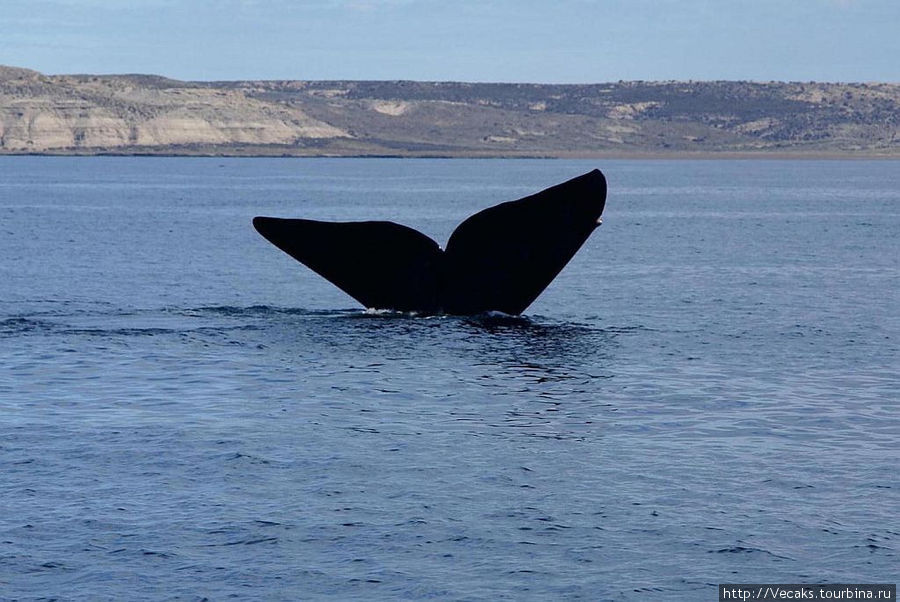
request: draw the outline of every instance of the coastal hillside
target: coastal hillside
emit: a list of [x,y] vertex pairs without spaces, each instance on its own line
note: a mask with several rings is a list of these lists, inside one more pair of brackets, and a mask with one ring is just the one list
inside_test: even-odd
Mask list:
[[585,156],[714,154],[900,156],[900,84],[878,83],[643,82],[639,81],[581,85],[384,81],[268,81],[184,82],[151,75],[46,75],[26,69],[0,66],[0,154],[131,154],[348,156],[353,155],[439,156]]

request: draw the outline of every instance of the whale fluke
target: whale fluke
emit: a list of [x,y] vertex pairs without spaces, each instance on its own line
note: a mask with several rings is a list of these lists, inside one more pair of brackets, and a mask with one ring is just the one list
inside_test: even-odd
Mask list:
[[521,314],[560,272],[599,224],[606,197],[606,181],[602,173],[596,170],[524,198],[500,204],[477,213],[463,221],[452,234],[444,251],[433,240],[412,228],[385,221],[335,222],[265,217],[254,217],[253,224],[258,232],[277,247],[325,278],[368,308],[388,309],[429,313],[470,314],[498,311],[513,315]]

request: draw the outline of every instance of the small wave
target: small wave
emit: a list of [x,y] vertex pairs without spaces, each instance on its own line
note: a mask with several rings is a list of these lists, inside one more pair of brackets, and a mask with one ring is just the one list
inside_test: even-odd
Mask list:
[[498,311],[491,311],[477,314],[465,315],[448,314],[439,312],[409,311],[386,309],[368,308],[362,313],[348,314],[352,317],[367,317],[413,319],[431,319],[468,322],[485,325],[496,324],[530,324],[531,320],[526,316],[508,314]]
[[355,317],[372,317],[395,318],[426,318],[435,316],[435,314],[430,314],[426,312],[406,311],[387,309],[368,308],[361,314],[355,314]]
[[183,315],[199,317],[205,315],[211,315],[233,317],[260,317],[284,315],[290,316],[325,317],[356,315],[361,314],[360,310],[343,309],[329,310],[282,307],[266,305],[255,305],[243,307],[242,306],[205,306],[182,309],[168,309]]
[[[225,305],[221,306],[204,306],[181,309],[172,308],[165,310],[189,317],[217,316],[232,317],[252,317],[263,318],[281,316],[294,316],[314,318],[333,318],[357,320],[379,319],[396,320],[423,320],[462,324],[484,328],[500,327],[546,329],[570,329],[597,330],[594,326],[565,320],[561,321],[538,315],[515,315],[497,311],[492,311],[470,315],[455,315],[451,314],[371,308],[363,309],[316,309],[285,307],[266,305],[236,306]],[[608,332],[628,332],[634,330],[651,330],[643,326],[611,327]]]
[[219,544],[211,544],[205,547],[225,547],[241,545],[271,544],[278,543],[278,537],[262,537],[260,538],[249,538],[230,541]]
[[467,317],[468,323],[486,327],[529,327],[535,324],[532,319],[526,316],[509,314],[498,311],[491,311]]
[[153,336],[179,334],[184,331],[176,329],[154,327],[150,328],[129,328],[112,328],[108,329],[100,328],[65,329],[61,331],[63,334],[83,336],[98,336],[102,337],[115,336]]
[[57,325],[52,322],[23,317],[14,317],[0,320],[0,336],[12,336],[35,332],[46,331],[54,329]]
[[632,326],[607,326],[603,328],[604,332],[615,334],[626,334],[636,332],[658,332],[658,330],[641,325],[636,325]]
[[738,546],[708,551],[712,553],[750,554],[759,553],[771,556],[778,559],[793,560],[786,556],[782,556],[761,548],[751,547],[738,545]]

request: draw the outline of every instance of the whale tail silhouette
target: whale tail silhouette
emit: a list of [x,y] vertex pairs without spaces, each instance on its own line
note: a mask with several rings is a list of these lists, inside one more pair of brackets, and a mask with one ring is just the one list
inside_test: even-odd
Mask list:
[[465,220],[454,230],[444,251],[434,240],[411,228],[386,221],[334,222],[266,217],[255,217],[252,222],[257,231],[274,245],[334,284],[366,307],[430,313],[469,314],[498,311],[513,315],[522,313],[554,279],[599,224],[606,197],[606,181],[602,173],[596,170],[524,198],[503,203],[476,213]]

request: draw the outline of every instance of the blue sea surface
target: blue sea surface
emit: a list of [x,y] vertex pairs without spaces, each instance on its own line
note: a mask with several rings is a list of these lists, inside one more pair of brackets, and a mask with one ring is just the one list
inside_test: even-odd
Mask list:
[[[0,161],[0,599],[182,600],[467,599],[711,600],[724,582],[897,582],[900,543],[900,163],[893,161],[621,161],[2,157]],[[604,224],[524,316],[425,317],[367,312],[346,295],[265,241],[250,226],[254,215],[340,220],[387,219],[415,227],[443,245],[456,225],[474,212],[569,179],[598,166],[610,180]]]

